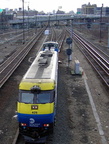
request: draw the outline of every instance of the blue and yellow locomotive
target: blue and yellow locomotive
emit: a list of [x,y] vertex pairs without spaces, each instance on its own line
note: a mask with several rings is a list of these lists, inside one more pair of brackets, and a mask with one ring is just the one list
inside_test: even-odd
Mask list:
[[56,51],[52,50],[46,50],[44,51],[40,51],[25,75],[24,76],[20,83],[19,88],[19,95],[17,105],[17,110],[19,126],[19,131],[24,137],[26,141],[35,142],[41,142],[45,141],[47,135],[53,132],[53,128],[55,120],[56,114],[57,93],[57,85],[58,65],[58,54]]

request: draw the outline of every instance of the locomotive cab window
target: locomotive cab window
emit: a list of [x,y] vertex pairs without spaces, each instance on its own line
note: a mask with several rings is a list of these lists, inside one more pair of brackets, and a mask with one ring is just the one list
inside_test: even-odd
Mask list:
[[34,92],[36,93],[31,93],[31,91],[20,91],[19,96],[19,101],[23,103],[37,104],[52,103],[54,100],[54,91],[41,91],[40,93]]

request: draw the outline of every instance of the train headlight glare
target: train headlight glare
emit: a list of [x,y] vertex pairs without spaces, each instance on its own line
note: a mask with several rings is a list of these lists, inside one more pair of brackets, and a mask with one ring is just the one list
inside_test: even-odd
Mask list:
[[49,124],[44,124],[44,127],[49,127]]
[[37,110],[38,109],[38,105],[31,105],[31,109],[33,110]]
[[27,124],[25,123],[21,123],[21,126],[27,126]]

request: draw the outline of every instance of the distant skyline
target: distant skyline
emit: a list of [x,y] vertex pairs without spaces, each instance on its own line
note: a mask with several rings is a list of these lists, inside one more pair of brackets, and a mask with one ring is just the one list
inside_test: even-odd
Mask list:
[[[100,0],[94,1],[96,0],[74,0],[76,1],[70,0],[44,0],[46,1],[40,0],[24,0],[25,3],[24,4],[26,10],[29,4],[30,9],[34,10],[33,9],[40,11],[49,12],[53,12],[54,9],[56,12],[61,5],[62,9],[59,9],[66,12],[72,11],[72,9],[75,13],[77,10],[77,8],[82,8],[80,7],[84,4],[88,4],[90,1],[91,6],[93,4],[97,4],[98,7],[101,7],[103,3],[104,8],[105,7],[109,7],[109,1],[107,0],[103,0],[103,2]],[[22,8],[22,0],[0,0],[0,8],[4,9],[6,8],[13,9],[18,8],[16,9],[21,8]]]

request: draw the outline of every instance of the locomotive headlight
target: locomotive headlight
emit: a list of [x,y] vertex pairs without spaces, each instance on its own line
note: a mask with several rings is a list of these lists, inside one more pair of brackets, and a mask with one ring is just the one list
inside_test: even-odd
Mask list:
[[44,124],[44,127],[49,127],[49,124]]
[[31,105],[31,109],[33,110],[37,110],[38,108],[38,106],[36,105]]
[[21,123],[21,126],[27,126],[27,124],[25,123]]

